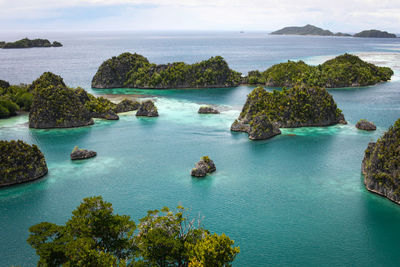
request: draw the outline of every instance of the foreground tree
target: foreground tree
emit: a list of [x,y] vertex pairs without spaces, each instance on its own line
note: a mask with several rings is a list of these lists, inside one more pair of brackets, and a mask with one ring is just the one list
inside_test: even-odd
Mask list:
[[104,202],[101,196],[85,198],[79,207],[72,212],[73,216],[63,226],[47,222],[43,222],[29,228],[30,234],[28,242],[40,257],[38,266],[188,266],[229,266],[239,252],[239,247],[234,247],[234,241],[224,234],[220,235],[212,234],[207,230],[201,227],[201,218],[190,219],[185,209],[179,206],[175,212],[165,207],[161,210],[153,210],[148,212],[147,216],[141,219],[136,232],[136,223],[131,220],[129,216],[114,214],[111,203]]

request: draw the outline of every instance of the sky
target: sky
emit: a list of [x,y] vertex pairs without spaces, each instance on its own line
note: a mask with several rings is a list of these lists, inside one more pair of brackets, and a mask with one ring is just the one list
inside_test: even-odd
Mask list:
[[20,31],[33,30],[37,31],[90,30],[130,30],[134,31],[161,30],[217,30],[272,31],[287,26],[302,26],[306,24],[312,24],[336,32],[347,32],[352,33],[370,29],[378,29],[396,33],[400,33],[400,0],[0,0],[0,31]]

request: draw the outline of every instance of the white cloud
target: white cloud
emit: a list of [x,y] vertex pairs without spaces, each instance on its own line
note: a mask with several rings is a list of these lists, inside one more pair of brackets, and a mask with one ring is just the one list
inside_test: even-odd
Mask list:
[[[166,29],[239,30],[272,30],[291,25],[303,25],[309,23],[335,31],[354,32],[364,29],[377,28],[394,32],[400,32],[400,0],[337,0],[333,1],[319,0],[56,0],[0,0],[0,22],[12,28],[37,27],[36,23],[28,25],[23,24],[24,19],[54,19],[54,23],[50,25],[39,25],[43,28],[60,27],[61,23],[57,23],[57,14],[64,9],[72,8],[76,9],[83,8],[125,6],[125,11],[118,15],[108,16],[106,13],[93,19],[90,23],[85,23],[86,29],[92,29],[103,25],[107,28],[146,30],[151,29]],[[63,27],[72,28],[80,27],[79,20],[68,23],[62,22]],[[21,18],[21,22],[15,25],[15,20]]]

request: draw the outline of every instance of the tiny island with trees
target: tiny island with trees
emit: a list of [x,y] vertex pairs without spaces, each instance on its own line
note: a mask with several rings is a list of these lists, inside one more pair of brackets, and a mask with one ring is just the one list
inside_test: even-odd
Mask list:
[[5,41],[0,42],[0,48],[6,49],[19,48],[19,49],[24,48],[41,48],[56,47],[60,47],[64,46],[59,42],[54,40],[52,44],[48,39],[31,39],[25,38],[14,42],[3,42]]

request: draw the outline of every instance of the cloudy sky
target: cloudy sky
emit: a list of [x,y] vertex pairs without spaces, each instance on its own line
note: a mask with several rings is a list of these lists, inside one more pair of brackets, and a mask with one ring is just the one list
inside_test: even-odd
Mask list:
[[375,28],[392,32],[400,33],[400,0],[0,0],[0,30],[40,30],[184,30],[247,30],[268,31],[273,30],[286,26],[312,24],[335,31],[352,32]]

